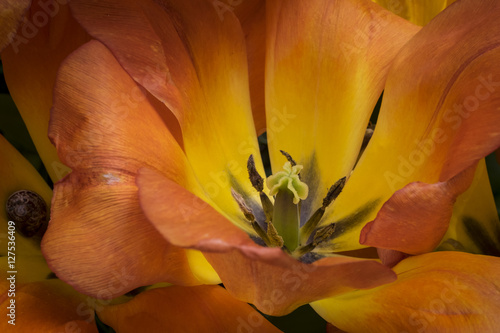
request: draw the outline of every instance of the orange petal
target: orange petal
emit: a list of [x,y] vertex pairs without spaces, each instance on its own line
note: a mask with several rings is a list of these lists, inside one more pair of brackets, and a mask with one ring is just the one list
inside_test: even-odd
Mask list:
[[399,274],[396,282],[365,291],[361,290],[312,303],[312,307],[325,319],[341,329],[350,332],[477,332],[496,332],[500,324],[498,313],[500,306],[500,285],[498,278],[500,271],[500,258],[468,254],[457,252],[436,252],[405,259],[393,269]]
[[275,315],[285,315],[299,306],[326,296],[338,294],[354,289],[371,288],[394,280],[393,272],[386,267],[375,261],[340,256],[322,259],[312,264],[301,263],[288,255],[278,248],[269,248],[258,246],[243,232],[210,207],[184,189],[153,170],[140,169],[137,180],[141,205],[148,218],[162,235],[172,244],[188,248],[194,248],[204,251],[204,255],[217,272],[225,286],[235,297],[243,301],[252,303],[265,313]]
[[[75,292],[71,287],[56,279],[48,280],[26,284],[18,284],[13,288],[15,295],[9,295],[11,288],[9,281],[3,271],[0,285],[0,299],[1,307],[0,314],[3,318],[0,322],[0,330],[3,332],[10,332],[14,328],[19,331],[26,332],[98,332],[97,328],[94,321],[94,313],[92,308],[88,305],[90,300],[84,296]],[[14,307],[15,316],[9,316],[12,310],[7,307]],[[15,326],[8,322],[15,317]]]
[[[500,95],[496,92],[500,86],[500,67],[492,65],[500,56],[500,22],[493,13],[500,8],[500,3],[492,1],[478,3],[471,1],[460,1],[446,9],[420,31],[399,53],[389,73],[377,126],[373,137],[340,196],[325,215],[325,220],[340,221],[356,214],[369,202],[377,202],[373,210],[357,221],[357,225],[349,229],[347,224],[338,224],[346,231],[331,241],[340,249],[357,248],[360,229],[369,221],[373,220],[380,207],[398,190],[415,181],[431,184],[447,182],[500,146],[500,134],[498,130],[500,121]],[[428,191],[420,191],[413,197],[414,202],[421,200],[430,202],[425,209],[430,212],[441,210],[439,206],[449,193],[441,192],[443,197],[428,201]],[[450,213],[443,212],[438,215],[448,219]],[[412,213],[400,211],[401,216],[408,216]],[[409,211],[413,209],[413,204],[405,206]],[[471,11],[478,14],[471,17]],[[448,224],[447,220],[439,224]],[[447,205],[449,211],[453,206]]]
[[407,254],[396,250],[392,250],[380,248],[378,249],[377,250],[378,256],[383,264],[387,266],[392,268],[394,266],[402,260],[410,256],[410,255]]
[[[76,17],[89,33],[107,46],[130,76],[166,105],[176,116],[181,127],[186,155],[198,180],[218,210],[228,216],[237,223],[244,220],[243,216],[231,194],[230,187],[236,188],[240,194],[258,201],[258,195],[248,179],[246,164],[250,154],[255,155],[260,173],[264,174],[260,161],[258,145],[251,110],[244,36],[238,21],[231,11],[220,12],[219,2],[199,1],[131,1],[111,0],[92,2],[77,0],[70,4]],[[253,233],[250,227],[246,232]]]
[[42,249],[49,265],[59,277],[80,291],[98,298],[108,298],[120,295],[139,286],[165,281],[182,284],[199,284],[189,270],[184,251],[167,243],[147,221],[140,209],[135,182],[135,172],[141,167],[146,165],[160,170],[171,179],[188,187],[195,182],[185,171],[186,162],[182,151],[142,91],[116,61],[112,54],[99,41],[91,41],[70,55],[61,67],[56,84],[49,134],[57,149],[62,162],[72,168],[72,173],[55,185],[50,224],[42,242]]
[[416,182],[408,185],[394,194],[382,207],[378,213],[375,221],[369,222],[361,231],[360,244],[399,251],[410,254],[418,254],[432,251],[438,245],[448,229],[453,207],[458,195],[464,192],[470,185],[474,177],[475,165],[446,182],[440,182],[433,184],[428,184]]
[[16,1],[8,0],[2,0],[0,3],[0,52],[10,43],[14,37],[16,31],[19,26],[20,25],[25,14],[31,4],[31,0],[14,0]]
[[355,164],[372,111],[383,89],[389,66],[402,45],[418,31],[417,27],[372,3],[348,0],[332,1],[316,0],[307,2],[297,1],[267,1],[266,105],[269,149],[273,170],[280,170],[285,160],[279,150],[287,151],[299,164],[305,166],[300,176],[310,187],[309,197],[301,205],[302,221],[306,221],[313,212],[320,207],[329,187],[342,177],[348,175]]
[[112,327],[118,332],[130,333],[141,332],[159,332],[167,330],[173,332],[248,332],[256,330],[260,332],[271,332],[275,333],[281,332],[249,305],[235,299],[224,289],[218,286],[204,286],[188,287],[173,286],[149,290],[140,294],[130,301],[123,304],[105,307],[98,315],[103,322]]
[[2,53],[2,62],[7,84],[12,97],[16,104],[33,140],[39,154],[51,178],[54,182],[62,178],[69,170],[60,163],[55,149],[47,137],[47,131],[49,119],[49,111],[52,105],[52,94],[57,70],[63,59],[90,38],[71,16],[67,5],[62,5],[60,1],[33,1],[27,19],[19,29],[12,42]]

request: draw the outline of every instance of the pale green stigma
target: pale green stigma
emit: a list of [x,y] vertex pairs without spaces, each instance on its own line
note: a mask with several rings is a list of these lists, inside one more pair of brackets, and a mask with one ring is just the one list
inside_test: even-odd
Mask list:
[[309,189],[306,183],[302,182],[299,177],[299,174],[303,167],[302,165],[296,165],[292,166],[288,160],[283,167],[284,170],[278,172],[273,175],[269,176],[266,180],[267,185],[270,190],[269,195],[273,196],[277,194],[280,190],[284,190],[288,189],[293,195],[293,203],[298,204],[300,200],[305,200],[308,195]]

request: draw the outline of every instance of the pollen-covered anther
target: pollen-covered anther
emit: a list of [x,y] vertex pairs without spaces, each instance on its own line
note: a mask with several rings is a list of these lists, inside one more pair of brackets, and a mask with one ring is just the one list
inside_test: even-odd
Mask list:
[[249,178],[253,187],[259,192],[263,191],[264,180],[263,179],[257,171],[253,155],[250,155],[250,156],[247,162],[247,169],[249,174]]
[[277,246],[281,247],[283,243],[282,240],[276,239],[272,237],[269,237],[269,227],[267,233],[260,225],[256,220],[254,215],[252,211],[246,204],[241,194],[237,192],[231,187],[231,193],[238,205],[243,214],[254,230],[267,246]]
[[334,224],[329,224],[329,225],[319,228],[314,236],[312,244],[313,244],[314,248],[323,242],[327,241],[333,234],[335,230],[336,225]]
[[242,196],[232,188],[231,189],[231,193],[245,217],[249,222],[251,222],[255,221],[255,217],[253,213],[249,207],[246,204]]
[[332,236],[335,230],[336,225],[333,223],[326,226],[317,229],[312,241],[305,245],[298,247],[292,254],[292,256],[298,259],[307,253],[312,251],[318,246],[322,243],[328,241]]
[[292,158],[290,154],[282,150],[279,151],[286,157],[287,161],[289,161],[291,163],[292,167],[296,165],[297,164],[293,158]]
[[247,169],[249,174],[249,178],[251,183],[254,188],[258,191],[265,216],[268,223],[272,221],[273,211],[273,204],[266,194],[263,192],[264,186],[264,179],[260,175],[256,167],[253,155],[250,155],[247,164]]
[[284,170],[276,173],[267,178],[267,185],[270,190],[269,195],[273,196],[277,194],[280,190],[288,189],[293,195],[293,203],[298,204],[300,200],[304,200],[307,198],[309,190],[308,186],[303,182],[299,179],[299,174],[303,167],[302,165],[296,165],[292,166],[288,160],[283,167]]
[[325,209],[337,198],[342,191],[345,185],[346,181],[346,177],[342,177],[344,178],[339,179],[335,184],[331,186],[327,194],[323,200],[323,207],[321,208]]
[[302,243],[306,243],[311,235],[314,231],[321,220],[324,214],[327,207],[339,196],[343,189],[345,185],[346,181],[346,177],[342,177],[344,178],[339,179],[335,184],[330,187],[326,195],[323,200],[322,207],[318,208],[304,225],[300,228],[300,237]]

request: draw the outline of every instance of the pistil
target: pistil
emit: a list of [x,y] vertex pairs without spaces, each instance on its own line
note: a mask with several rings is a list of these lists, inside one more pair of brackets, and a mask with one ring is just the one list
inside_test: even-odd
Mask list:
[[284,244],[288,251],[293,252],[299,244],[299,230],[300,226],[299,201],[307,198],[308,192],[308,186],[299,179],[299,174],[302,169],[302,165],[296,165],[292,166],[291,162],[287,161],[284,166],[283,170],[267,178],[266,182],[270,190],[269,195],[276,195],[273,216],[273,224],[279,235],[281,235],[284,241]]
[[298,205],[293,203],[293,199],[294,197],[292,192],[288,190],[278,191],[276,196],[274,209],[273,224],[275,227],[278,234],[282,236],[284,243],[288,251],[294,251],[297,247],[299,243],[299,214]]

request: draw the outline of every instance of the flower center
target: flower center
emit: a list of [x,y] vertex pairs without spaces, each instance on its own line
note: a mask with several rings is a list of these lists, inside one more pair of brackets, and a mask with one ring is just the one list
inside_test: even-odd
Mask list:
[[265,225],[261,225],[255,220],[255,216],[240,194],[232,189],[232,194],[244,215],[263,242],[270,247],[280,247],[285,251],[298,258],[311,251],[320,244],[328,240],[335,230],[335,223],[320,227],[317,226],[321,220],[326,209],[337,197],[341,193],[346,181],[345,177],[337,181],[329,190],[321,205],[301,227],[300,214],[301,201],[307,198],[309,191],[308,185],[301,181],[300,173],[304,166],[297,164],[288,153],[281,151],[287,160],[282,170],[268,177],[266,183],[269,190],[269,195],[274,197],[274,205],[264,191],[264,180],[256,170],[254,159],[252,155],[249,157],[247,165],[250,181],[259,194],[262,208],[266,217]]

